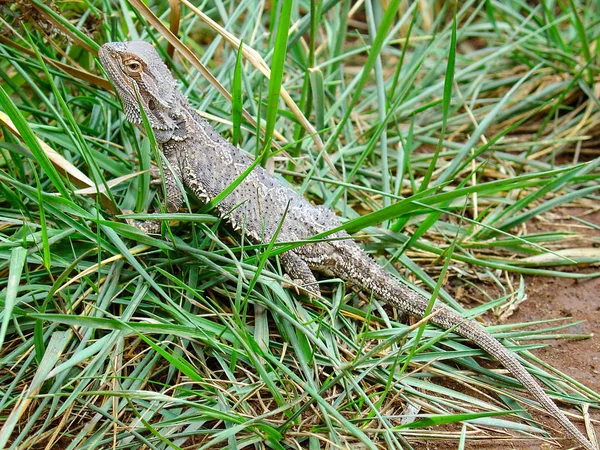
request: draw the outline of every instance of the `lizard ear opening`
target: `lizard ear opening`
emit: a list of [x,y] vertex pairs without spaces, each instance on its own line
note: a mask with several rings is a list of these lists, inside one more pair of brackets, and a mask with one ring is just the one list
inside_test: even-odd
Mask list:
[[[141,102],[150,125],[153,130],[155,137],[158,142],[164,142],[170,139],[177,127],[177,125],[172,117],[168,113],[168,109],[157,107],[156,103],[152,98],[146,99],[142,97]],[[128,121],[134,124],[139,128],[143,129],[143,122],[142,115],[139,108],[138,99],[128,96],[122,96],[123,107],[124,113]]]
[[154,102],[165,108],[172,108],[175,99],[176,83],[171,74],[165,66],[164,71],[158,72],[153,72],[150,67],[139,74],[140,79],[136,80],[141,92],[153,99]]

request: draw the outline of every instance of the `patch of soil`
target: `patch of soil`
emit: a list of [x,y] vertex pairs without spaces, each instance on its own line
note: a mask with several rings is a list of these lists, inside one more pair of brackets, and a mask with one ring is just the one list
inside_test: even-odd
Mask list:
[[593,338],[581,340],[560,340],[550,341],[548,346],[535,352],[536,356],[599,393],[600,390],[600,278],[581,280],[533,277],[527,280],[529,299],[521,305],[510,321],[520,322],[558,317],[572,317],[574,321],[583,320],[586,321],[569,329],[573,333],[594,333]]

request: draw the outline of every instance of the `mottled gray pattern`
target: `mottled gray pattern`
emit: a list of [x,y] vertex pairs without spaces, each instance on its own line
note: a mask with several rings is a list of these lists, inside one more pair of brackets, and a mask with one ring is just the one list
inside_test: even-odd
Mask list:
[[[122,101],[127,119],[136,124],[142,123],[138,103],[139,98],[150,120],[151,126],[173,171],[165,170],[165,181],[167,189],[167,210],[174,213],[180,209],[183,199],[175,180],[177,177],[203,201],[211,200],[232,183],[252,162],[247,155],[229,143],[192,109],[176,88],[174,79],[152,46],[144,42],[106,43],[100,50],[100,59],[115,86]],[[243,231],[256,244],[271,241],[286,210],[288,211],[276,241],[285,242],[302,240],[338,226],[340,221],[330,210],[312,205],[261,167],[256,167],[234,191],[217,206],[218,214],[227,219],[234,229]],[[350,239],[322,243],[308,244],[281,255],[280,260],[288,276],[314,295],[321,295],[312,271],[318,271],[346,280],[410,315],[422,318],[428,301],[411,290],[379,266]],[[454,332],[469,339],[500,361],[570,434],[587,450],[594,450],[593,446],[548,397],[536,381],[504,346],[477,324],[442,306],[436,306],[430,322],[445,329],[454,328]],[[147,232],[156,232],[160,230],[159,221],[148,221],[139,226]],[[331,237],[349,237],[343,231]]]

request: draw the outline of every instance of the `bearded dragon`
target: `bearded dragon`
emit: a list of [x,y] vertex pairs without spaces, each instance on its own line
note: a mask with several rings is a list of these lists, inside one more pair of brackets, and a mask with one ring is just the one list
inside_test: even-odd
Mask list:
[[[152,45],[139,41],[106,43],[100,48],[99,55],[101,63],[113,84],[122,103],[126,119],[143,128],[142,106],[162,152],[169,164],[164,173],[166,211],[170,213],[179,211],[184,199],[178,183],[187,187],[202,201],[209,202],[234,182],[252,163],[252,159],[225,139],[196,112],[177,88],[176,81]],[[313,205],[257,164],[232,192],[216,205],[217,214],[227,220],[233,229],[244,233],[253,243],[304,241],[341,225],[337,216],[327,208]],[[427,313],[428,301],[402,283],[374,261],[345,231],[331,234],[331,240],[308,243],[280,254],[280,262],[287,275],[311,295],[319,296],[320,292],[314,271],[346,280],[380,300],[394,306],[402,313],[421,318]],[[434,305],[429,322],[466,338],[498,360],[585,450],[595,450],[594,446],[569,420],[511,352],[481,326],[442,305]],[[160,220],[150,220],[138,225],[148,233],[160,232]]]

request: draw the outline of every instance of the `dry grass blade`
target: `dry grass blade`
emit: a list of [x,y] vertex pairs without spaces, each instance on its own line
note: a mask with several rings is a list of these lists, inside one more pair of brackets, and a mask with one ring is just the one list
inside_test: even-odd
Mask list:
[[[110,263],[124,259],[124,255],[120,254],[117,254],[103,260],[96,264],[92,265],[69,280],[61,286],[56,290],[56,294],[60,293],[60,292],[79,280],[95,272],[100,268]],[[147,245],[140,245],[130,251],[131,255],[136,255],[142,253],[146,251],[151,247]]]
[[556,250],[552,253],[546,253],[528,257],[521,259],[522,262],[531,263],[565,262],[565,258],[570,258],[579,260],[588,258],[593,261],[598,261],[600,258],[600,248],[588,247],[583,248],[572,248],[560,250]]
[[[56,169],[64,175],[68,176],[71,181],[78,187],[83,187],[86,195],[95,196],[100,193],[102,205],[113,213],[117,213],[119,210],[118,206],[107,196],[105,190],[97,185],[88,177],[62,156],[45,143],[38,138],[40,146]],[[21,139],[21,136],[11,120],[4,112],[0,111],[0,124],[4,125],[15,137]],[[29,151],[25,146],[24,151]]]
[[[178,36],[181,19],[181,9],[179,0],[169,0],[170,13],[169,18],[170,26],[170,30],[173,35]],[[171,60],[174,56],[175,46],[169,41],[167,48],[167,53]]]
[[[294,115],[312,138],[318,150],[323,149],[323,143],[316,129],[304,115],[285,88],[282,87],[280,93],[281,97]],[[224,38],[236,49],[240,47],[240,40],[211,19],[187,0],[180,0],[186,6],[203,21]],[[260,54],[255,50],[251,48],[247,43],[242,46],[242,54],[248,61],[266,77],[270,79],[270,69]]]
[[[113,90],[112,85],[105,79],[99,76],[93,74],[83,69],[69,65],[43,55],[41,55],[45,63],[52,66],[62,72],[67,73],[75,78],[98,87],[109,92]],[[12,41],[5,36],[0,35],[0,44],[13,48],[22,54],[30,56],[35,56],[35,52]]]
[[137,171],[129,174],[108,180],[105,184],[98,186],[93,186],[80,189],[75,191],[76,194],[85,195],[94,195],[98,193],[106,193],[106,187],[112,188],[124,182],[148,172],[149,171]]

